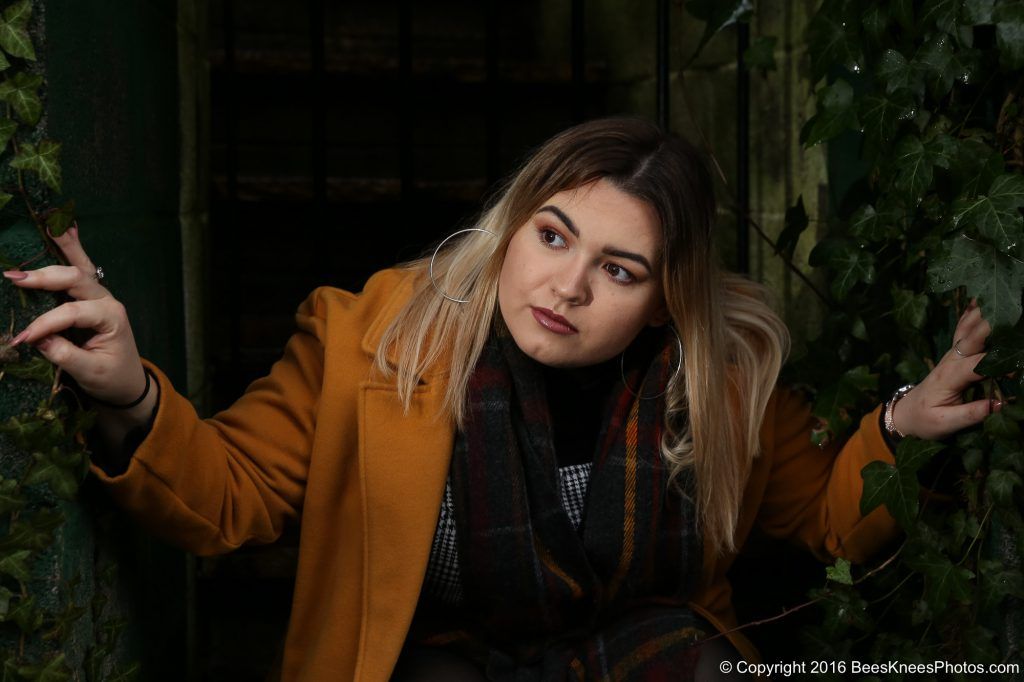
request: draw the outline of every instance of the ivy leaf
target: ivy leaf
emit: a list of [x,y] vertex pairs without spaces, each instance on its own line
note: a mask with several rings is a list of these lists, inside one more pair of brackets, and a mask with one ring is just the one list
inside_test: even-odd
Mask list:
[[754,40],[744,53],[743,57],[745,66],[751,70],[756,69],[760,69],[765,72],[776,70],[776,65],[774,55],[777,39],[775,36],[760,36]]
[[842,558],[838,558],[834,566],[830,566],[826,567],[826,573],[827,579],[838,583],[852,586],[853,582],[851,574],[851,564],[849,560]]
[[36,74],[28,74],[24,72],[18,72],[0,84],[0,98],[12,106],[16,114],[27,124],[34,125],[38,122],[42,112],[42,104],[37,89],[43,84],[43,76]]
[[16,3],[5,10],[3,14],[3,19],[0,23],[0,47],[9,55],[29,60],[35,61],[36,57],[30,36],[27,30],[27,24],[31,10],[31,2],[24,1]]
[[903,474],[914,474],[932,459],[936,454],[944,449],[944,445],[938,442],[925,440],[912,437],[907,437],[899,442],[895,453],[896,467]]
[[896,173],[895,184],[896,188],[906,193],[909,201],[914,204],[918,202],[932,182],[934,166],[939,166],[948,169],[950,158],[956,149],[955,141],[947,135],[941,133],[925,143],[915,135],[906,135],[897,142],[894,152],[894,169]]
[[710,39],[725,27],[740,22],[746,22],[753,9],[752,3],[748,0],[733,0],[726,2],[711,0],[692,0],[685,4],[686,11],[696,18],[705,22],[705,30],[693,55],[691,61],[699,54]]
[[936,552],[926,552],[922,554],[910,553],[906,555],[906,563],[913,569],[925,575],[925,598],[934,614],[943,612],[951,598],[961,601],[969,600],[972,592],[971,579],[975,576],[971,571],[954,565],[949,559]]
[[6,514],[25,507],[26,501],[18,490],[18,482],[13,479],[0,480],[0,514]]
[[955,195],[964,199],[976,196],[984,192],[1003,171],[1005,163],[1002,156],[982,140],[974,137],[959,140],[956,156],[951,166],[951,174],[953,178]]
[[1014,70],[1024,66],[1024,4],[1017,2],[1001,3],[993,9],[992,19],[996,25],[996,36],[1000,62],[1007,69]]
[[955,202],[953,212],[953,224],[964,229],[963,223],[976,229],[979,234],[994,243],[1004,253],[1010,253],[1024,237],[1024,219],[1021,215],[1020,208],[1024,207],[1024,177],[1017,174],[1004,174],[994,180],[986,195],[979,196],[973,199],[962,199]]
[[26,27],[31,16],[32,6],[32,0],[21,0],[14,3],[4,10],[3,15],[3,20],[7,23],[24,28]]
[[17,520],[10,523],[7,534],[0,537],[0,551],[19,549],[44,550],[53,542],[53,532],[63,521],[63,515],[54,509],[42,508],[27,518],[23,516]]
[[875,278],[875,256],[850,239],[826,239],[819,243],[811,252],[810,261],[812,265],[826,264],[832,271],[831,292],[839,300],[843,300],[855,284],[862,282],[869,285]]
[[945,96],[953,86],[955,69],[951,68],[955,61],[950,38],[944,34],[938,34],[919,49],[915,56],[914,61],[920,71],[924,74],[928,90],[934,99],[938,99]]
[[888,96],[877,93],[868,94],[862,99],[858,108],[858,116],[863,125],[867,156],[876,156],[895,138],[901,122],[912,118],[915,112],[915,102],[909,90],[901,89]]
[[872,205],[868,204],[858,208],[851,217],[848,230],[851,235],[867,241],[878,241],[885,238],[885,231],[883,226],[875,209]]
[[19,668],[19,674],[34,682],[66,682],[72,679],[72,674],[65,661],[65,654],[61,653],[52,659],[44,666],[24,666]]
[[965,0],[964,5],[964,15],[969,23],[976,25],[992,24],[993,11],[995,0]]
[[835,137],[843,132],[857,127],[856,111],[853,105],[853,89],[844,79],[837,79],[833,84],[820,89],[817,94],[817,112],[804,126],[801,132],[801,141],[807,148]]
[[11,552],[0,559],[0,572],[13,577],[22,582],[30,581],[31,575],[27,560],[31,557],[32,551],[28,549]]
[[855,72],[859,70],[859,64],[863,62],[857,41],[856,31],[849,30],[859,22],[860,17],[855,14],[856,8],[851,11],[851,16],[846,16],[848,10],[845,3],[840,0],[826,0],[808,24],[806,39],[811,57],[812,76],[811,82],[816,83],[824,77],[830,67],[835,64],[842,64],[849,70]]
[[877,375],[871,374],[868,366],[862,365],[848,370],[834,383],[821,390],[815,398],[812,411],[814,415],[827,423],[830,430],[837,435],[844,433],[851,424],[850,410],[865,398],[865,392],[877,389]]
[[47,215],[45,221],[51,235],[58,237],[62,235],[73,225],[75,220],[74,215],[75,205],[74,200],[70,200],[62,206],[54,210]]
[[23,170],[29,170],[37,173],[48,186],[56,192],[60,192],[61,180],[61,172],[59,161],[60,144],[50,140],[44,140],[39,143],[38,148],[29,143],[24,143],[15,158],[11,160],[10,165],[15,168]]
[[776,247],[787,259],[791,259],[800,237],[809,224],[809,219],[807,215],[801,195],[795,205],[787,209],[785,215],[785,226],[777,240]]
[[914,94],[919,100],[924,96],[925,86],[922,69],[916,64],[908,63],[907,59],[898,51],[890,48],[883,52],[876,71],[876,76],[886,85],[885,92],[891,94],[899,90],[904,90]]
[[16,623],[21,630],[26,634],[30,634],[36,630],[42,625],[43,619],[43,614],[35,605],[35,596],[29,596],[19,600],[17,604],[9,611],[7,621]]
[[34,356],[26,363],[9,364],[5,366],[5,372],[11,376],[21,379],[35,380],[48,385],[52,384],[54,376],[54,371],[53,364],[39,356]]
[[998,661],[1003,657],[994,641],[994,632],[978,624],[974,624],[967,628],[963,636],[965,659],[971,661]]
[[926,321],[928,298],[926,294],[916,294],[911,291],[894,286],[891,292],[894,306],[893,311],[898,324],[906,328],[921,329]]
[[2,118],[0,121],[0,152],[6,150],[7,144],[17,128],[17,122],[7,118]]
[[60,452],[55,449],[48,454],[37,452],[31,453],[35,461],[25,479],[25,484],[32,485],[46,483],[54,494],[61,499],[70,500],[74,499],[79,483],[73,473],[68,469],[66,465],[58,460],[57,456]]
[[872,3],[868,8],[864,9],[862,20],[862,25],[869,42],[876,44],[880,43],[884,36],[888,25],[888,21],[887,6],[883,3]]
[[985,420],[983,429],[985,434],[991,437],[1006,440],[1016,440],[1020,434],[1020,430],[1016,420],[1007,415],[1004,411],[999,411],[988,415]]
[[889,512],[904,529],[912,528],[918,509],[919,484],[913,474],[906,475],[888,462],[874,461],[866,465],[861,472],[864,484],[860,505],[861,515],[866,515],[883,503]]
[[933,23],[941,30],[951,34],[955,29],[957,20],[963,0],[929,0],[922,8],[919,20],[921,24]]
[[1003,470],[992,470],[989,474],[986,480],[986,488],[994,503],[1001,506],[1013,506],[1013,488],[1021,486],[1022,482],[1020,476],[1015,472]]
[[1024,369],[1024,331],[1018,328],[1010,330],[997,330],[991,334],[988,342],[989,348],[984,358],[973,370],[979,374],[991,377],[1002,376],[1014,371]]
[[959,286],[964,286],[969,297],[976,297],[987,321],[994,328],[1003,326],[1012,327],[1021,316],[1021,292],[1024,287],[1024,263],[1003,254],[994,247],[961,235],[953,241],[953,246],[947,253],[937,258],[928,265],[929,288],[934,292],[948,291]]
[[981,601],[979,605],[983,611],[989,611],[997,607],[1004,598],[1008,596],[1024,598],[1024,577],[1018,569],[1007,566],[998,561],[982,559],[979,565],[979,585],[981,589]]

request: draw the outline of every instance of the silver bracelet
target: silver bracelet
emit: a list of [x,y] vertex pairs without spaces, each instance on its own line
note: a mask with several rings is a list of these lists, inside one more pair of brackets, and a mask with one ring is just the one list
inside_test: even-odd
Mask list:
[[893,415],[895,404],[904,397],[914,388],[916,384],[907,384],[897,389],[886,405],[884,416],[884,421],[885,427],[890,436],[895,440],[903,439],[905,435],[897,429],[893,420]]

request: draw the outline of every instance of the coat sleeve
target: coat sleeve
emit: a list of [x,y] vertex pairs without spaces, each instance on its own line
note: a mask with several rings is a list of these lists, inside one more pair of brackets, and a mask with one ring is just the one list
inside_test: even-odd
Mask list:
[[865,517],[860,514],[859,506],[863,483],[860,471],[871,461],[878,460],[894,463],[893,455],[879,428],[879,407],[863,417],[857,430],[847,441],[820,448],[811,442],[810,435],[816,421],[811,412],[811,406],[794,391],[779,387],[767,408],[762,435],[763,451],[761,456],[770,458],[770,470],[757,517],[758,524],[769,535],[793,540],[807,547],[822,560],[841,557],[862,563],[899,533],[898,526],[884,507],[877,508]]
[[174,389],[165,373],[145,358],[142,363],[155,374],[161,391],[153,427],[136,449],[123,473],[111,476],[94,463],[90,469],[117,502],[150,531],[170,543],[197,554],[207,555],[228,552],[247,542],[268,543],[278,539],[287,521],[297,518],[302,506],[323,378],[325,321],[321,295],[325,288],[318,288],[302,303],[296,314],[297,330],[288,341],[282,357],[272,366],[269,374],[253,382],[233,405],[208,419],[200,419],[191,403]]

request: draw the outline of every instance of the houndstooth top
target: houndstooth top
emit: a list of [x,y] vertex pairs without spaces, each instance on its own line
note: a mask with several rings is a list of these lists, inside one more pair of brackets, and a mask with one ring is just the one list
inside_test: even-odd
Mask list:
[[[593,453],[601,427],[602,411],[609,392],[622,378],[617,358],[595,366],[571,370],[543,367],[549,407],[554,427],[553,439],[559,467],[561,502],[574,528],[579,531],[584,509]],[[450,478],[446,485],[423,588],[424,595],[431,601],[453,606],[461,604],[462,596],[456,541],[456,531]]]
[[[428,564],[423,590],[430,597],[449,605],[458,605],[463,601],[456,544],[456,529],[453,508],[450,480],[446,485],[442,505]],[[559,467],[561,503],[577,532],[581,523],[591,466],[590,462]]]

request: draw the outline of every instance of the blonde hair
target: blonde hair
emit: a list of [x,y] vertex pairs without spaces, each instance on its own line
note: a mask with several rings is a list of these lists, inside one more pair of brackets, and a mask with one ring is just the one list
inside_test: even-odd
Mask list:
[[[394,376],[401,399],[407,409],[421,375],[441,362],[448,378],[442,409],[459,429],[464,425],[467,384],[495,320],[499,277],[506,248],[515,231],[552,195],[604,178],[620,190],[650,204],[657,212],[662,227],[662,291],[683,348],[683,366],[667,387],[662,453],[670,468],[674,485],[686,467],[693,467],[697,489],[681,493],[696,495],[698,521],[706,552],[736,551],[734,537],[743,491],[753,459],[759,454],[760,423],[789,347],[788,329],[768,304],[769,294],[763,286],[721,269],[712,236],[715,214],[714,188],[702,154],[689,143],[637,118],[606,118],[588,122],[566,130],[545,143],[497,194],[473,226],[490,232],[469,231],[441,247],[434,262],[435,281],[451,297],[469,300],[461,305],[440,297],[427,275],[429,255],[397,266],[418,272],[411,297],[385,331],[378,347],[375,368],[386,377]],[[394,352],[399,364],[393,368],[387,364],[388,351]],[[719,409],[722,404],[732,405],[732,412]]]

